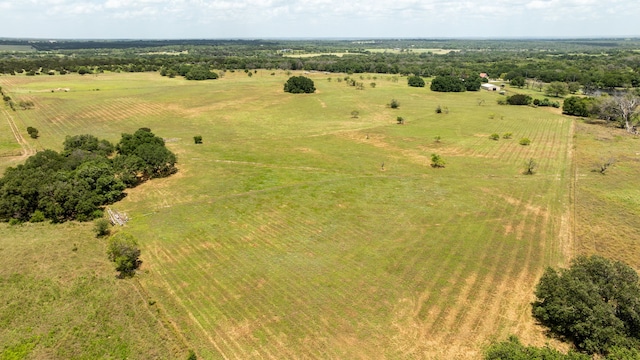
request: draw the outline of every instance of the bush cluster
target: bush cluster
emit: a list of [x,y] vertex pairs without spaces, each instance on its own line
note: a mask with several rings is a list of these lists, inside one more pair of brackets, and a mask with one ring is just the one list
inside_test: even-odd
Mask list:
[[425,87],[425,81],[419,76],[411,76],[409,77],[408,78],[408,85],[412,87]]
[[38,138],[39,134],[39,131],[35,128],[30,126],[28,127],[27,128],[27,132],[31,138],[35,139]]
[[532,102],[532,97],[528,95],[522,94],[516,94],[506,98],[506,103],[510,105],[530,105]]
[[542,107],[550,107],[559,108],[560,106],[559,102],[555,101],[551,101],[547,98],[541,99],[543,100],[535,99],[533,101],[533,105],[539,106]]
[[[125,188],[135,186],[148,179],[167,176],[175,172],[176,156],[165,147],[163,139],[156,136],[147,129],[141,129],[132,134],[123,134],[119,143],[115,146],[106,140],[100,140],[92,135],[78,135],[66,138],[63,151],[44,150],[28,158],[24,164],[8,168],[0,181],[0,220],[23,222],[43,217],[54,222],[63,222],[69,220],[87,221],[102,216],[101,207],[121,199]],[[111,155],[117,151],[116,157]]]
[[588,117],[592,115],[597,115],[599,111],[595,98],[588,97],[584,97],[570,96],[564,100],[563,105],[563,113],[570,115],[578,116],[583,117]]

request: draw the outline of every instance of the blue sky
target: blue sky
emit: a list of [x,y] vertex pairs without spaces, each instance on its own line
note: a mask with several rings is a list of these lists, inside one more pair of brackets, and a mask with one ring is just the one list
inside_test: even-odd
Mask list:
[[502,38],[525,37],[587,37],[640,36],[640,0],[450,0],[184,0],[0,0],[0,37],[137,39],[232,38],[380,38],[481,37]]

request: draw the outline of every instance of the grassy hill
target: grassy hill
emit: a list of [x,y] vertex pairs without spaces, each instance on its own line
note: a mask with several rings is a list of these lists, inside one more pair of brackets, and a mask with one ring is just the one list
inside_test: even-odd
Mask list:
[[[637,212],[627,179],[638,173],[635,154],[623,159],[605,177],[582,169],[598,153],[589,134],[594,125],[579,125],[574,132],[573,120],[552,109],[496,105],[499,94],[488,92],[442,94],[407,86],[404,78],[395,82],[392,76],[352,75],[367,86],[360,91],[337,80],[345,74],[311,74],[319,91],[310,95],[292,95],[281,91],[287,75],[260,70],[253,76],[228,72],[220,80],[200,82],[163,78],[156,74],[100,74],[96,76],[0,77],[0,84],[16,98],[34,101],[36,109],[12,113],[20,130],[32,125],[41,132],[38,140],[27,139],[35,149],[59,148],[66,135],[88,133],[116,142],[120,134],[149,126],[178,155],[179,173],[129,190],[126,198],[112,207],[129,214],[132,220],[123,230],[135,235],[141,243],[143,267],[134,280],[117,281],[104,253],[104,241],[92,238],[89,224],[1,226],[1,255],[21,254],[25,263],[40,258],[45,244],[62,253],[46,263],[67,269],[67,277],[85,279],[87,269],[99,282],[70,315],[52,308],[52,317],[79,316],[108,305],[106,312],[126,314],[111,320],[100,316],[83,331],[96,331],[104,323],[114,323],[110,336],[122,339],[130,358],[168,357],[193,348],[201,358],[478,358],[488,342],[516,334],[526,343],[540,345],[547,341],[529,315],[534,285],[546,266],[564,264],[577,252],[600,252],[608,242],[609,228],[630,217],[600,217],[592,223],[596,198],[609,215],[620,203]],[[19,293],[28,298],[37,297],[59,281],[57,271],[15,265],[0,266],[3,294]],[[67,342],[81,350],[83,340],[74,335],[50,335],[47,342],[6,330],[0,336],[6,351],[22,346],[32,359],[46,357]],[[604,253],[615,254],[639,236],[630,224],[613,232],[622,242]],[[116,346],[106,340],[90,350],[72,353],[89,359],[97,352],[121,358]],[[607,142],[626,155],[636,140],[621,134]],[[619,176],[620,197],[610,198],[606,181]],[[584,224],[603,229],[595,247],[582,240],[593,234]],[[522,175],[524,162],[532,157],[539,165],[534,175]],[[431,153],[440,154],[448,164],[443,169],[430,167]],[[36,320],[18,310],[12,321],[24,320],[24,326],[35,327]],[[513,133],[512,139],[489,140],[490,133]],[[393,98],[401,102],[398,110],[386,106]],[[597,190],[592,199],[582,195],[594,185]],[[118,326],[135,319],[135,330]],[[64,286],[58,303],[71,297]],[[23,279],[35,289],[19,291]],[[194,145],[194,135],[202,135],[204,144]],[[529,146],[518,145],[523,136],[532,140]],[[397,116],[405,118],[405,125],[396,125]],[[128,301],[115,305],[113,299],[122,297]],[[436,114],[437,105],[449,111]],[[9,156],[0,159],[8,167]]]

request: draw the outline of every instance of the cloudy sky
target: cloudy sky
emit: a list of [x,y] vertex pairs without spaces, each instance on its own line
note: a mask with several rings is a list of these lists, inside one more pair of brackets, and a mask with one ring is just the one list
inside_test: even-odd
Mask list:
[[484,37],[512,38],[517,37],[583,37],[640,36],[640,0],[382,0],[0,0],[0,37],[111,39],[136,38],[152,39],[217,38],[307,38]]

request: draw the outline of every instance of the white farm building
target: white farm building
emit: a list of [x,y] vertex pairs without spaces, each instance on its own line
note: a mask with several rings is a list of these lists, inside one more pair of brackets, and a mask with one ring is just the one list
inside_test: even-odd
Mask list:
[[491,91],[495,91],[499,90],[500,87],[498,85],[487,83],[485,83],[481,85],[481,88],[485,90]]

